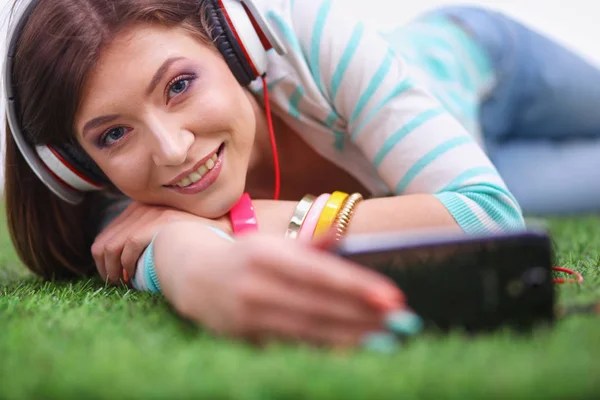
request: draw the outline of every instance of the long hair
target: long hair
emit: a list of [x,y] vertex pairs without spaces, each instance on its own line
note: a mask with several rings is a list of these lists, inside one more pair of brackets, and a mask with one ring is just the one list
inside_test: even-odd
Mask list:
[[[205,18],[206,1],[199,0],[41,0],[31,15],[19,40],[13,66],[12,77],[16,90],[19,113],[19,123],[28,140],[35,145],[52,145],[75,141],[74,119],[80,103],[84,86],[103,49],[120,31],[134,23],[153,23],[171,27],[180,26],[193,33],[200,41],[210,45],[210,29]],[[5,197],[8,226],[12,241],[21,260],[31,271],[45,278],[61,279],[89,275],[96,271],[91,252],[91,245],[97,232],[100,210],[97,205],[102,196],[89,193],[81,204],[74,206],[60,200],[36,177],[20,153],[7,126],[6,136]]]

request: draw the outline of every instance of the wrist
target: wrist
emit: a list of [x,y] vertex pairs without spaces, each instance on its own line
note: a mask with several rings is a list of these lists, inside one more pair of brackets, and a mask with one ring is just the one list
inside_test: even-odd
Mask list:
[[284,236],[288,228],[290,218],[293,214],[298,203],[294,201],[274,200],[254,200],[255,211],[259,225],[259,232],[279,236]]

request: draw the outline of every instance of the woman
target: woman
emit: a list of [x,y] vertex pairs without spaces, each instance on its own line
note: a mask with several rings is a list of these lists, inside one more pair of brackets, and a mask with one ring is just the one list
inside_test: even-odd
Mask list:
[[[275,337],[347,345],[357,344],[366,334],[406,320],[400,291],[386,279],[327,254],[327,232],[335,228],[337,239],[349,234],[432,227],[475,233],[515,230],[524,227],[520,206],[481,147],[500,144],[507,138],[559,125],[558,111],[575,107],[569,101],[543,113],[549,99],[526,105],[539,86],[523,93],[519,84],[543,76],[541,64],[512,65],[531,56],[520,39],[511,45],[501,43],[516,32],[544,45],[545,54],[567,52],[504,17],[473,9],[451,9],[432,14],[384,38],[344,13],[343,5],[327,0],[269,0],[258,5],[274,29],[271,33],[250,2],[181,0],[124,0],[94,1],[42,0],[33,3],[14,50],[9,97],[15,106],[7,142],[6,196],[10,233],[26,266],[46,278],[90,274],[96,269],[108,281],[118,283],[124,267],[138,288],[161,291],[180,313],[217,332],[255,339]],[[60,192],[61,169],[49,173],[24,160],[17,128],[47,165],[55,158],[73,158],[88,173],[80,187],[95,190],[76,205],[60,200],[48,187],[69,201],[70,191]],[[562,123],[574,135],[594,135],[596,125]],[[273,130],[281,163],[281,188],[271,178],[279,163],[272,162]],[[530,151],[542,151],[556,131],[532,132],[546,140]],[[273,122],[261,91],[267,85],[273,102]],[[569,54],[570,70],[589,68]],[[261,65],[261,52],[273,46],[278,52],[270,51]],[[254,45],[247,44],[250,27],[254,30]],[[260,230],[242,236],[242,229]],[[231,41],[242,41],[242,52]],[[274,191],[280,200],[267,200]],[[267,82],[255,78],[266,72]]]

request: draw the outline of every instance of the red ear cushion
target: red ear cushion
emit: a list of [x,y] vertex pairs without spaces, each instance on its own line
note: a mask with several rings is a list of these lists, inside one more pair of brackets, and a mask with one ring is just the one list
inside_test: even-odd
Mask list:
[[217,0],[211,0],[207,3],[206,12],[206,16],[212,30],[215,43],[217,48],[224,58],[234,76],[242,86],[248,86],[253,80],[257,78],[257,75],[247,58],[228,22],[224,11]]

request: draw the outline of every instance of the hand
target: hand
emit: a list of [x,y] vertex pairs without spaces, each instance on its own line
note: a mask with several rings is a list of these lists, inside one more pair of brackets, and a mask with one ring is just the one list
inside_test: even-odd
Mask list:
[[199,323],[216,333],[261,342],[271,339],[295,340],[346,347],[358,344],[365,334],[384,329],[384,316],[386,312],[403,308],[403,297],[400,291],[391,281],[375,272],[350,263],[328,252],[312,246],[287,239],[259,234],[244,237],[233,243],[210,239],[212,233],[200,234],[192,224],[183,223],[170,226],[160,233],[155,242],[155,257],[157,272],[164,294],[182,316]]
[[228,220],[224,218],[217,220],[211,220],[199,217],[189,213],[173,209],[142,204],[137,202],[133,202],[96,237],[91,249],[98,271],[103,279],[113,284],[118,284],[123,275],[123,269],[130,278],[135,274],[136,264],[141,255],[158,231],[170,223],[177,221],[194,221],[212,225],[226,232],[231,233]]

